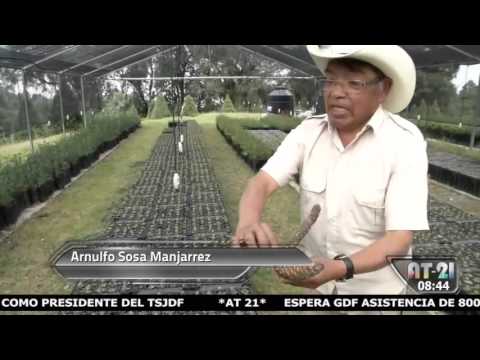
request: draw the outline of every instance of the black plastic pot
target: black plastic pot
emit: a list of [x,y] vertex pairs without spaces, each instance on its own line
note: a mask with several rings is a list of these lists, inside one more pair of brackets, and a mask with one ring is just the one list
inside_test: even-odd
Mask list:
[[84,168],[89,168],[91,166],[92,162],[92,157],[88,154],[84,156]]
[[43,184],[38,188],[39,200],[42,202],[46,201],[54,191],[55,189],[54,182],[53,180],[49,180]]
[[55,175],[54,180],[55,188],[59,190],[64,188],[66,184],[70,181],[70,177],[68,169],[63,172]]
[[88,168],[90,164],[89,162],[89,158],[87,156],[83,156],[79,158],[79,164],[81,169]]
[[100,146],[95,150],[94,154],[96,159],[98,159],[100,156],[102,152]]
[[14,224],[17,220],[20,214],[23,210],[24,209],[20,206],[14,201],[11,202],[11,203],[7,205],[2,207],[2,216],[4,224],[4,226],[8,226]]
[[36,188],[30,188],[27,190],[27,194],[29,198],[30,204],[32,204],[32,205],[38,202],[39,201],[38,192]]
[[59,184],[56,184],[62,186],[58,189],[64,189],[66,185],[70,182],[70,174],[66,169],[63,173],[59,174],[60,182]]
[[23,191],[15,194],[14,197],[15,201],[17,204],[22,210],[30,206],[30,199],[29,199],[27,191]]
[[476,196],[480,196],[480,179],[469,176],[465,174],[460,173],[450,169],[441,167],[430,163],[429,166],[429,174],[431,178],[456,188],[467,192]]
[[103,152],[103,143],[102,143],[100,144],[99,144],[96,150],[96,154],[97,154],[99,158],[100,156]]
[[5,227],[7,226],[6,220],[4,218],[3,209],[4,209],[1,205],[0,207],[0,230],[1,230]]
[[70,174],[72,178],[77,176],[78,175],[80,171],[80,167],[77,160],[77,162],[73,164],[70,164]]
[[72,178],[70,168],[66,168],[64,171],[64,172],[66,183],[67,185],[71,180]]
[[86,160],[84,156],[83,156],[79,158],[77,162],[78,167],[80,171],[85,167]]
[[97,159],[95,155],[95,153],[93,153],[88,155],[87,154],[88,163],[89,161],[89,166],[94,163]]

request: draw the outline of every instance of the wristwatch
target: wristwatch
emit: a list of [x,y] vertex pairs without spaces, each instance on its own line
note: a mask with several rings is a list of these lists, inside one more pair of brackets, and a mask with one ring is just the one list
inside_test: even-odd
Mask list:
[[340,282],[350,279],[352,279],[354,274],[354,266],[352,261],[349,257],[344,254],[340,254],[336,256],[335,255],[334,260],[341,260],[345,263],[346,267],[346,272],[345,276],[341,279],[337,280],[338,281],[342,281]]

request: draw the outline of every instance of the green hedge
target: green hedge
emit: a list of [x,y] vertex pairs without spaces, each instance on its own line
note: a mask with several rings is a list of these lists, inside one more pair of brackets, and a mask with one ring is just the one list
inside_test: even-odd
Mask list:
[[274,128],[285,132],[289,132],[298,126],[299,126],[303,119],[298,118],[279,115],[268,115],[260,120],[260,122],[270,128]]
[[[0,205],[10,204],[13,199],[13,195],[10,190],[15,186],[15,169],[13,166],[13,159],[11,159],[9,163],[4,163],[0,162]],[[0,227],[1,229],[1,224]]]
[[249,128],[254,128],[259,125],[257,120],[232,118],[222,115],[217,117],[217,127],[220,131],[237,151],[239,152],[242,157],[255,161],[265,161],[273,155],[273,150],[269,147],[257,139],[246,130]]
[[8,205],[12,200],[15,194],[38,187],[62,173],[70,167],[78,163],[80,158],[94,155],[105,144],[119,138],[121,134],[139,125],[140,121],[139,115],[129,111],[122,114],[118,113],[98,114],[89,122],[88,127],[80,130],[72,135],[68,135],[55,143],[39,145],[36,151],[26,156],[14,156],[0,162],[0,206]]
[[275,150],[270,147],[258,139],[248,132],[249,129],[277,129],[285,132],[289,132],[301,123],[301,119],[277,115],[270,115],[261,119],[260,121],[246,118],[229,117],[228,115],[221,115],[217,117],[217,127],[227,140],[234,148],[246,161],[251,162],[252,167],[257,169],[272,156]]
[[235,122],[241,121],[243,127],[250,129],[275,129],[283,131],[288,133],[295,128],[300,125],[303,120],[299,118],[273,114],[262,118],[258,121],[245,118],[231,117],[228,115],[221,115],[224,117],[230,119]]
[[[457,125],[427,121],[423,121],[411,120],[421,130],[425,137],[433,138],[442,140],[446,140],[452,142],[460,144],[469,145],[470,141],[472,126],[464,126],[460,127]],[[480,134],[477,134],[475,138],[476,140],[479,138]]]

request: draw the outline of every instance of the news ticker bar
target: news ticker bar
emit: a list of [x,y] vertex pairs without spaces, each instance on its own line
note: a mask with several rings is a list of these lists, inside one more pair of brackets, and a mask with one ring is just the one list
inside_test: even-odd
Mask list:
[[304,295],[291,296],[287,295],[169,295],[162,296],[142,295],[18,295],[0,295],[0,311],[143,311],[279,311],[431,311],[480,312],[480,296],[472,295],[446,295],[442,296],[408,295],[391,296],[387,295],[318,295],[314,296]]

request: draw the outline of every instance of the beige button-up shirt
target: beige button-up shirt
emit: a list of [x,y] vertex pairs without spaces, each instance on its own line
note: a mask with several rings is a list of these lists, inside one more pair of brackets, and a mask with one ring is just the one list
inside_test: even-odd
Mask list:
[[[414,124],[385,110],[380,107],[348,147],[344,147],[335,128],[331,126],[326,115],[312,117],[303,121],[300,125],[289,133],[275,153],[262,168],[281,186],[285,186],[293,175],[300,173],[300,197],[302,221],[307,217],[313,205],[320,204],[321,212],[319,218],[302,242],[301,247],[307,255],[332,258],[340,253],[351,256],[384,236],[387,230],[428,230],[427,206],[428,198],[428,162],[425,141],[422,134]],[[330,282],[316,289],[323,293],[331,293],[335,286],[338,294],[398,294],[404,292],[405,285],[389,265],[377,271],[357,275],[345,282]]]

